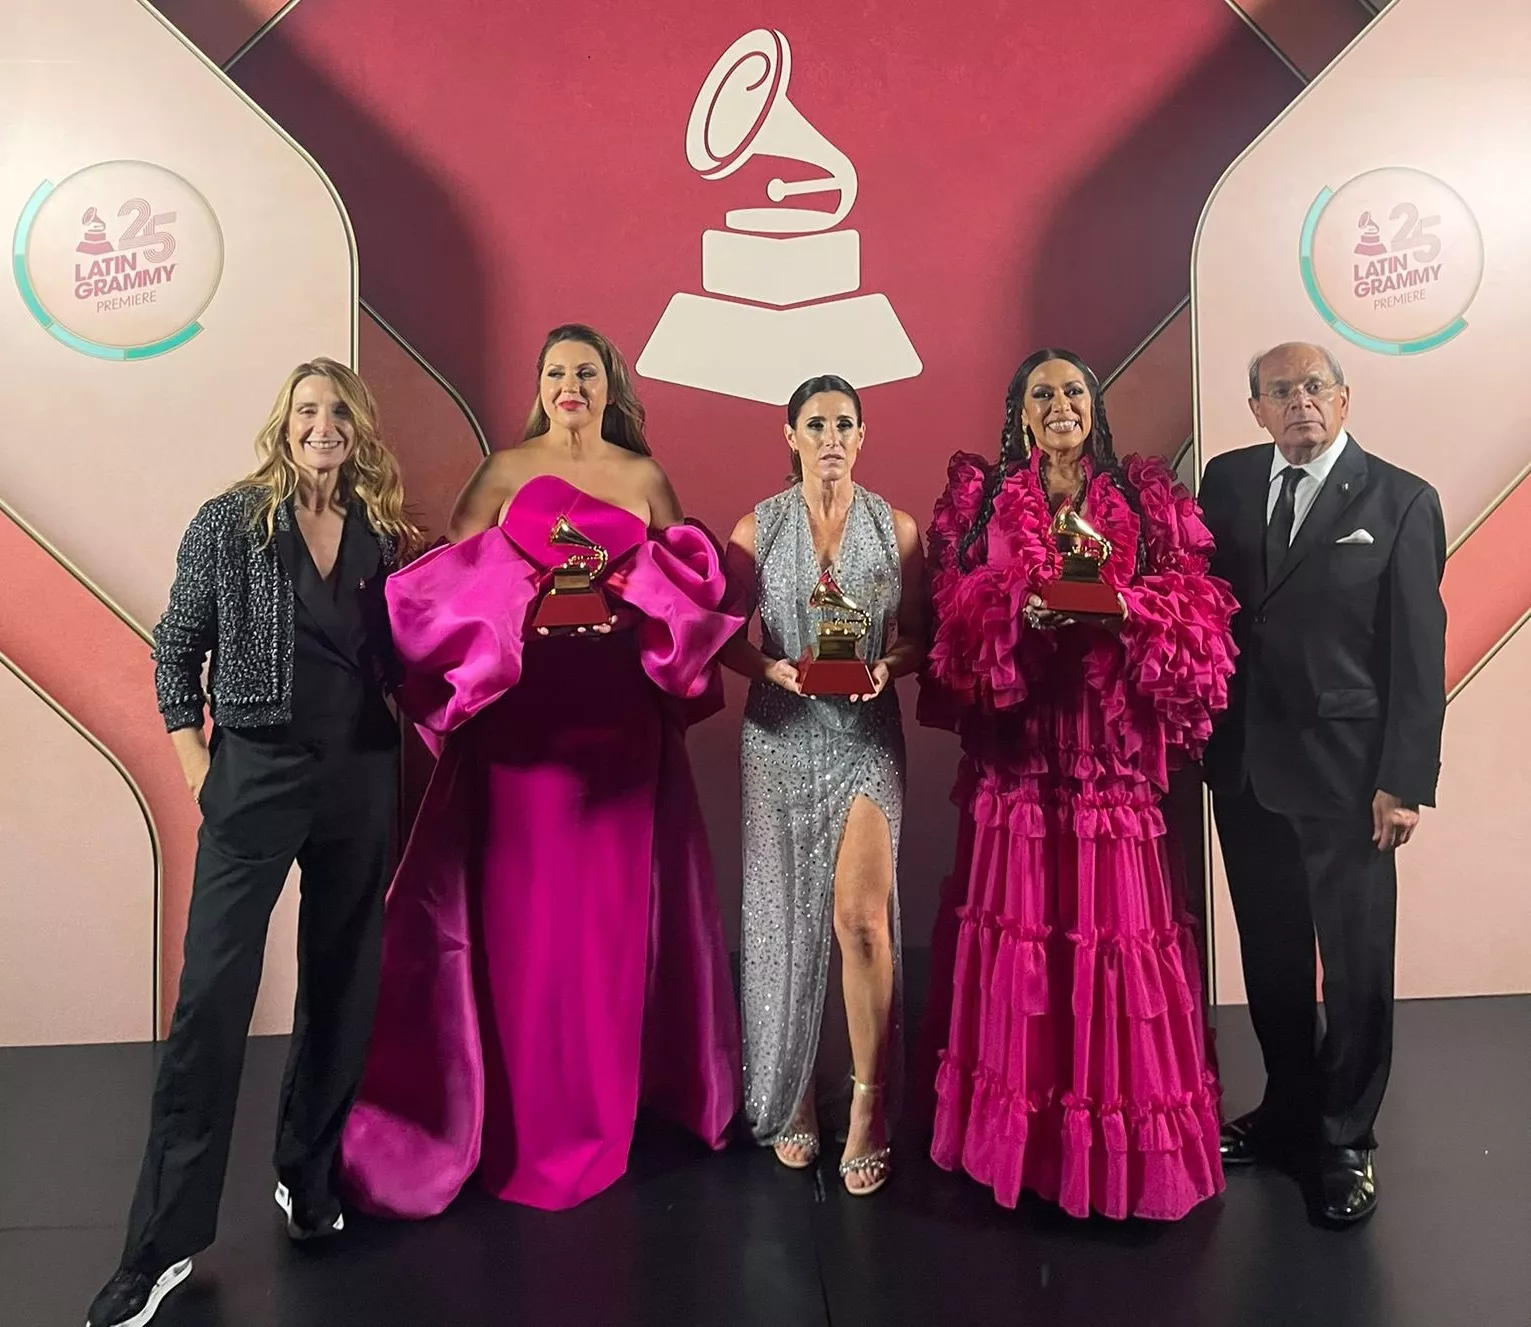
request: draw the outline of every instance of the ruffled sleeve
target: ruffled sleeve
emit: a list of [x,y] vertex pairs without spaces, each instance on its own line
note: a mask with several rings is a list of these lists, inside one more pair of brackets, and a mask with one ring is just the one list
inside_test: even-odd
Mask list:
[[684,703],[682,712],[686,722],[694,722],[723,707],[722,682],[715,656],[744,624],[744,616],[726,580],[723,553],[703,525],[689,520],[654,533],[609,573],[608,586],[622,601],[642,615],[635,629],[643,671],[667,696]]
[[947,489],[936,505],[928,538],[931,573],[932,640],[921,688],[920,722],[953,728],[963,707],[980,706],[996,710],[1016,707],[1027,697],[1032,648],[1046,653],[1051,642],[1027,640],[1022,615],[1026,600],[1057,553],[1046,536],[1046,512],[1029,500],[1027,487],[1019,476],[1005,480],[996,494],[992,516],[983,537],[986,557],[975,565],[959,566],[957,552],[963,535],[972,525],[981,509],[990,467],[976,455],[959,452],[950,460]]
[[397,695],[404,712],[423,729],[428,745],[439,751],[440,740],[499,698],[520,680],[527,616],[539,589],[539,574],[497,526],[452,545],[441,545],[389,577],[384,588],[402,679]]
[[1123,465],[1138,494],[1146,526],[1147,567],[1121,590],[1128,612],[1120,633],[1124,653],[1123,672],[1126,682],[1153,711],[1163,727],[1163,747],[1197,759],[1209,737],[1214,717],[1228,706],[1228,684],[1236,656],[1230,625],[1238,606],[1228,585],[1207,573],[1214,543],[1192,497],[1161,461],[1133,457]]

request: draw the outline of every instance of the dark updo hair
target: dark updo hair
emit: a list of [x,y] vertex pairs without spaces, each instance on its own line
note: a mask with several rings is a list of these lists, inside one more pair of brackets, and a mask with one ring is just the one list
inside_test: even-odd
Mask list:
[[[853,401],[858,425],[864,422],[860,398],[855,388],[844,379],[836,375],[820,375],[802,382],[791,396],[786,406],[786,424],[795,431],[798,418],[808,400],[817,394],[830,392],[843,394]],[[792,453],[792,479],[796,482],[802,482],[803,474],[800,455],[794,449]]]
[[[1031,443],[1027,443],[1021,405],[1030,376],[1039,366],[1051,361],[1064,360],[1079,370],[1089,391],[1092,407],[1092,428],[1084,444],[1084,453],[1097,473],[1107,474],[1139,520],[1138,566],[1146,566],[1146,527],[1137,490],[1129,480],[1115,454],[1101,386],[1095,374],[1076,353],[1060,348],[1046,348],[1034,352],[1019,366],[1008,385],[999,457],[986,482],[982,502],[972,526],[965,532],[958,546],[957,561],[959,567],[982,535],[992,517],[996,496],[1005,479],[1027,462]],[[1041,459],[1043,484],[1045,489],[1047,459],[1044,452]]]

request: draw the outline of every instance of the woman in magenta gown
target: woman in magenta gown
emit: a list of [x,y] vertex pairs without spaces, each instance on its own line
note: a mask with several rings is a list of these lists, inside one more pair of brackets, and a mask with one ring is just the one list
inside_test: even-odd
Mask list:
[[[625,1172],[637,1108],[647,1105],[719,1148],[740,1102],[739,1038],[707,843],[684,746],[684,727],[722,704],[715,654],[743,622],[728,609],[719,549],[702,528],[683,521],[671,487],[643,443],[643,414],[616,349],[591,328],[563,327],[550,334],[539,361],[540,393],[522,445],[487,459],[459,501],[447,543],[391,577],[385,590],[405,676],[400,703],[440,756],[387,901],[381,998],[366,1075],[343,1139],[342,1177],[352,1203],[374,1214],[418,1218],[442,1212],[470,1177],[499,1198],[546,1209],[568,1208],[607,1188]],[[547,634],[531,624],[552,573],[573,550],[548,542],[559,517],[608,555],[596,582],[614,611],[606,623]]]
[[[1198,756],[1226,699],[1234,652],[1229,627],[1235,604],[1226,586],[1206,574],[1212,543],[1193,500],[1158,460],[1115,459],[1098,380],[1075,355],[1041,350],[1023,364],[1010,384],[999,464],[962,452],[954,456],[929,536],[935,626],[920,718],[958,731],[965,752],[953,798],[961,809],[957,861],[938,908],[926,1050],[937,1082],[932,1157],[945,1169],[964,1169],[1010,1208],[1028,1188],[1073,1215],[1175,1219],[1222,1189],[1216,1080],[1209,1069],[1197,949],[1166,847],[1161,804],[1173,766]],[[1060,577],[1061,558],[1050,524],[1066,501],[1111,545],[1100,574],[1125,608],[1125,617],[1103,626],[1048,611],[1039,592]]]

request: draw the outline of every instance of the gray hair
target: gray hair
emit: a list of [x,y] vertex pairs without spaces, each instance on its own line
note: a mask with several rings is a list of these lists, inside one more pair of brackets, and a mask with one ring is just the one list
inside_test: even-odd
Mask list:
[[1281,344],[1256,353],[1249,361],[1248,372],[1250,399],[1255,400],[1260,396],[1259,381],[1259,373],[1262,362],[1268,356],[1278,350],[1293,346],[1301,346],[1315,350],[1323,358],[1330,373],[1337,385],[1344,385],[1345,381],[1343,371],[1337,358],[1327,347],[1313,343],[1294,342]]

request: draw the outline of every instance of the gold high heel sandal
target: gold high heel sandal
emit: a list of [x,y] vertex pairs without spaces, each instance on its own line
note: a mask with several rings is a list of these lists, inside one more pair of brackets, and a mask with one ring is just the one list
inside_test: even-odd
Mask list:
[[[846,1182],[845,1189],[853,1196],[868,1196],[878,1191],[885,1185],[891,1174],[891,1147],[886,1145],[869,1153],[842,1161],[839,1166],[839,1173],[844,1183],[852,1174],[866,1175],[874,1182],[863,1187],[853,1187]],[[852,1076],[853,1094],[875,1097],[882,1092],[882,1085],[864,1083]]]

